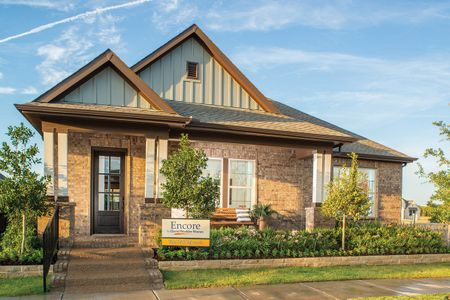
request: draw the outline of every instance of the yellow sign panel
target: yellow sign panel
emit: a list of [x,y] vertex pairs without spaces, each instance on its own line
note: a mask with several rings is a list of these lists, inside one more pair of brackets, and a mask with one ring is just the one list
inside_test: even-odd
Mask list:
[[176,246],[197,247],[209,247],[210,245],[210,240],[208,239],[195,239],[175,238],[163,238],[161,239],[163,247],[164,246]]

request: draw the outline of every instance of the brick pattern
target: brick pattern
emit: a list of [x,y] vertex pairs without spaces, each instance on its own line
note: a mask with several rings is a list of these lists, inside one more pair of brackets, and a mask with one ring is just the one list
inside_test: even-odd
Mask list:
[[69,201],[76,203],[75,214],[75,236],[85,236],[90,234],[90,221],[91,213],[90,209],[91,197],[91,152],[93,147],[114,149],[126,149],[127,153],[125,160],[125,190],[124,229],[126,234],[137,236],[139,223],[139,204],[144,203],[145,145],[145,138],[141,137],[113,134],[95,133],[69,132],[68,139],[68,175]]
[[[68,167],[69,201],[75,204],[75,215],[74,236],[86,236],[90,234],[91,151],[93,147],[114,148],[127,150],[125,165],[125,200],[124,223],[125,233],[135,236],[144,244],[149,245],[153,243],[153,237],[159,226],[161,218],[170,216],[170,211],[160,204],[144,203],[145,165],[145,137],[101,133],[69,132]],[[274,227],[288,229],[304,229],[306,225],[306,208],[313,207],[312,200],[312,169],[313,161],[311,156],[305,158],[304,149],[272,146],[217,142],[192,141],[192,146],[204,150],[208,157],[247,159],[256,161],[256,172],[257,188],[256,195],[258,202],[271,204],[278,214],[271,219],[269,224]],[[360,160],[360,167],[376,168],[378,181],[377,192],[377,212],[380,219],[384,222],[396,222],[400,220],[402,168],[400,163],[381,162]],[[329,226],[332,222],[315,215],[312,219],[321,226]],[[334,158],[334,166],[349,163],[349,159]],[[178,146],[177,142],[169,141],[169,153],[173,152]],[[310,213],[318,214],[318,209],[314,208]]]
[[[59,225],[60,243],[60,247],[71,247],[74,241],[75,219],[75,207],[74,203],[58,203],[59,209]],[[46,215],[38,218],[37,227],[37,231],[40,236],[43,233],[50,219],[51,215]],[[50,214],[53,212],[53,207],[50,211]],[[51,206],[54,206],[54,203],[50,203]]]
[[140,219],[139,222],[139,242],[140,246],[153,247],[157,246],[154,239],[158,232],[161,228],[162,218],[170,218],[171,214],[171,210],[162,204],[158,203],[146,203],[139,206],[140,211],[139,214]]
[[277,267],[319,267],[345,265],[389,265],[412,264],[429,263],[450,262],[450,254],[419,254],[417,255],[391,255],[369,256],[326,257],[287,258],[271,259],[241,259],[219,260],[205,260],[183,261],[159,261],[159,267],[161,270],[182,271],[196,269],[214,269],[221,268],[236,269],[257,268],[266,267],[270,268]]

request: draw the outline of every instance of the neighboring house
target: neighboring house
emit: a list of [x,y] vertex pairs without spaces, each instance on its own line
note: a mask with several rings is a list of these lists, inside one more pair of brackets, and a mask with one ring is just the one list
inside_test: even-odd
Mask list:
[[284,228],[304,228],[324,225],[330,222],[320,216],[319,208],[325,197],[325,186],[330,180],[334,168],[349,163],[347,153],[358,152],[360,168],[368,175],[370,196],[373,202],[371,216],[384,222],[399,222],[401,218],[402,168],[414,158],[264,96],[197,26],[193,25],[134,65],[129,67],[111,50],[106,51],[82,68],[33,101],[15,106],[44,138],[44,172],[54,178],[48,191],[56,194],[58,201],[68,201],[75,206],[75,237],[85,237],[95,233],[122,233],[139,238],[145,244],[157,229],[161,218],[170,216],[170,211],[160,204],[162,178],[159,173],[160,162],[177,148],[180,133],[188,133],[193,146],[204,150],[209,158],[207,171],[220,179],[220,208],[251,207],[258,202],[269,203],[279,213],[273,225]]
[[402,219],[407,220],[415,221],[419,220],[420,216],[420,207],[416,203],[414,200],[410,200],[402,199]]

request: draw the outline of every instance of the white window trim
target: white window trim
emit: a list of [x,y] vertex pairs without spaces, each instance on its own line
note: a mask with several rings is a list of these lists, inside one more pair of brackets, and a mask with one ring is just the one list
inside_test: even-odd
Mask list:
[[[251,189],[252,195],[251,200],[251,204],[249,209],[252,209],[253,206],[256,205],[256,160],[248,159],[240,159],[228,158],[228,182],[227,189],[228,187],[227,200],[227,206],[231,208],[230,203],[231,187],[233,187],[229,184],[231,171],[231,162],[234,161],[249,161],[253,162],[252,186]],[[232,186],[235,188],[248,188],[245,186]]]
[[224,184],[223,186],[224,180],[224,167],[223,158],[217,157],[207,157],[209,161],[210,160],[220,160],[221,169],[220,190],[220,195],[219,204],[218,208],[223,208],[223,190]]
[[[375,180],[374,187],[373,211],[372,215],[368,216],[370,218],[378,218],[379,208],[379,204],[378,181],[379,181],[378,176],[378,170],[377,168],[363,167],[358,167],[358,171],[365,169],[366,170],[374,170],[374,176]],[[343,166],[341,165],[333,165],[333,169],[332,180],[336,174],[334,174],[334,168],[340,168]],[[347,169],[349,168],[348,166]]]

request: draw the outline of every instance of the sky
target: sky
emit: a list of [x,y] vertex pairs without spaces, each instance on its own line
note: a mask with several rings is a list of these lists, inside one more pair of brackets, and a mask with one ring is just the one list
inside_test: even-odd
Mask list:
[[[81,1],[51,0],[0,0],[0,142],[7,139],[5,134],[9,125],[15,125],[26,121],[12,104],[31,101],[108,48],[116,52],[128,65],[132,65],[193,23],[197,23],[218,46],[266,96],[272,98],[417,158],[427,171],[436,170],[434,160],[422,159],[426,147],[443,147],[447,152],[449,148],[431,122],[439,120],[450,122],[450,1],[320,1],[280,1],[258,0],[246,1],[130,0],[87,0]],[[425,203],[433,191],[433,186],[414,174],[418,168],[416,163],[405,166],[403,176],[403,197]],[[41,138],[37,133],[34,141],[42,148]]]

